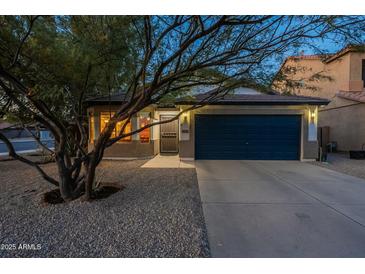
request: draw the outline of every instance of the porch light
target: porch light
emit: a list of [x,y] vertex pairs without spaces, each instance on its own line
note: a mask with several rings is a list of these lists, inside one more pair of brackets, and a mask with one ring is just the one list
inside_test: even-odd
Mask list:
[[311,110],[312,109],[308,109],[309,115],[309,120],[310,122],[314,122],[316,117],[316,111],[315,109]]
[[315,118],[316,118],[317,112],[316,114],[317,109],[308,109],[309,113],[308,114],[309,118],[308,119],[308,141],[317,141],[317,122]]
[[138,118],[141,119],[147,119],[149,122],[151,119],[151,112],[145,113],[147,112],[142,112],[144,113],[139,113]]
[[182,119],[184,123],[187,123],[188,115],[186,112],[182,114]]
[[181,115],[182,119],[180,127],[181,132],[180,136],[180,140],[185,141],[189,140],[190,138],[189,128],[188,119],[188,114],[186,113],[182,113]]

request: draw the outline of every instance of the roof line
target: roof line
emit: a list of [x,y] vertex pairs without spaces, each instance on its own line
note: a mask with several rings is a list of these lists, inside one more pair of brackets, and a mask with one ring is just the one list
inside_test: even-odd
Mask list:
[[358,102],[365,103],[365,92],[363,91],[341,91],[341,90],[335,94],[337,95],[337,96],[344,99],[353,101]]
[[365,51],[365,45],[359,45],[349,44],[338,51],[334,53],[330,54],[324,54],[304,55],[298,55],[288,56],[282,63],[278,71],[278,72],[282,70],[283,67],[288,60],[302,59],[309,60],[323,60],[321,61],[327,64],[348,53],[349,52],[358,52]]
[[327,58],[324,62],[328,64],[329,63],[346,54],[349,52],[360,52],[365,50],[365,45],[356,45],[350,44],[340,50],[334,54],[333,54]]
[[[254,101],[223,101],[212,102],[206,105],[327,105],[331,102],[328,100],[323,100],[303,101],[260,101],[256,101],[252,100]],[[183,101],[175,103],[175,105],[192,105],[197,103],[198,102],[190,101]]]

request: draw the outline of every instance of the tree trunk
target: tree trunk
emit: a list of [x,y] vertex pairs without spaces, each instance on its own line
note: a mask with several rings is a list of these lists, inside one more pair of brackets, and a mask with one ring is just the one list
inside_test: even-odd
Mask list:
[[95,155],[92,155],[90,159],[90,161],[87,167],[85,177],[85,198],[87,201],[91,200],[91,196],[93,188],[93,185],[95,177],[96,167],[97,167]]
[[62,199],[67,202],[74,200],[75,199],[71,186],[72,184],[71,179],[70,181],[67,177],[69,176],[61,175],[60,176],[60,184],[59,186]]
[[59,186],[60,191],[62,199],[67,202],[72,200],[75,198],[73,194],[73,182],[71,177],[68,171],[65,166],[63,160],[59,158],[61,157],[56,157],[56,161],[58,169],[60,181]]

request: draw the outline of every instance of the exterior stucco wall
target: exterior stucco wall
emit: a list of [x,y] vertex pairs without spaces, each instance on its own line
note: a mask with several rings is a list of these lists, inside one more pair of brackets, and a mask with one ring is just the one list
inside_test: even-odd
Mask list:
[[[327,64],[318,59],[300,59],[288,60],[283,66],[294,68],[292,73],[287,74],[287,78],[292,81],[300,82],[303,86],[300,88],[296,88],[293,90],[287,90],[297,95],[318,97],[330,99],[340,90],[350,90],[350,55],[345,55]],[[312,76],[316,74],[323,76],[315,80]],[[287,91],[286,86],[280,86],[280,91]]]
[[[321,97],[321,98],[332,99],[338,91],[361,91],[365,90],[363,84],[361,72],[362,72],[362,60],[365,59],[365,53],[357,52],[349,52],[344,55],[339,57],[332,61],[327,63],[318,58],[308,59],[288,59],[283,66],[287,68],[294,68],[292,73],[287,73],[287,79],[300,81],[304,86],[290,91],[297,95]],[[316,73],[318,73],[323,76],[327,76],[331,78],[330,80],[323,77],[313,81],[308,80]],[[286,91],[285,85],[275,82],[280,91]],[[309,88],[313,86],[314,90]]]
[[351,90],[356,91],[360,91],[365,90],[364,85],[362,78],[362,60],[365,59],[365,53],[355,52],[350,54],[350,76]]
[[301,142],[301,160],[312,159],[316,159],[318,154],[318,141],[308,141],[308,121],[309,117],[308,106],[232,106],[205,106],[189,113],[189,128],[190,136],[189,140],[181,140],[179,150],[180,158],[194,159],[195,155],[195,114],[219,114],[256,115],[293,115],[302,115]]
[[116,157],[135,158],[150,157],[156,155],[159,151],[158,147],[159,141],[155,141],[151,140],[150,143],[140,143],[139,140],[133,140],[132,142],[126,143],[118,143],[114,144],[110,147],[105,150],[104,157]]
[[333,141],[337,142],[338,149],[342,151],[356,150],[360,150],[365,141],[365,125],[364,121],[365,113],[365,104],[353,101],[335,97],[327,107],[319,111],[319,126],[330,126],[330,132],[329,134],[331,143]]

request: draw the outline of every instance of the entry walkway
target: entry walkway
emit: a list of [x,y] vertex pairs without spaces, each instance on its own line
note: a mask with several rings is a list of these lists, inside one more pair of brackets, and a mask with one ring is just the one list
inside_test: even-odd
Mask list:
[[141,167],[144,168],[195,168],[194,161],[181,161],[179,156],[175,154],[171,154],[171,155],[166,154],[162,155],[159,154],[147,162]]

